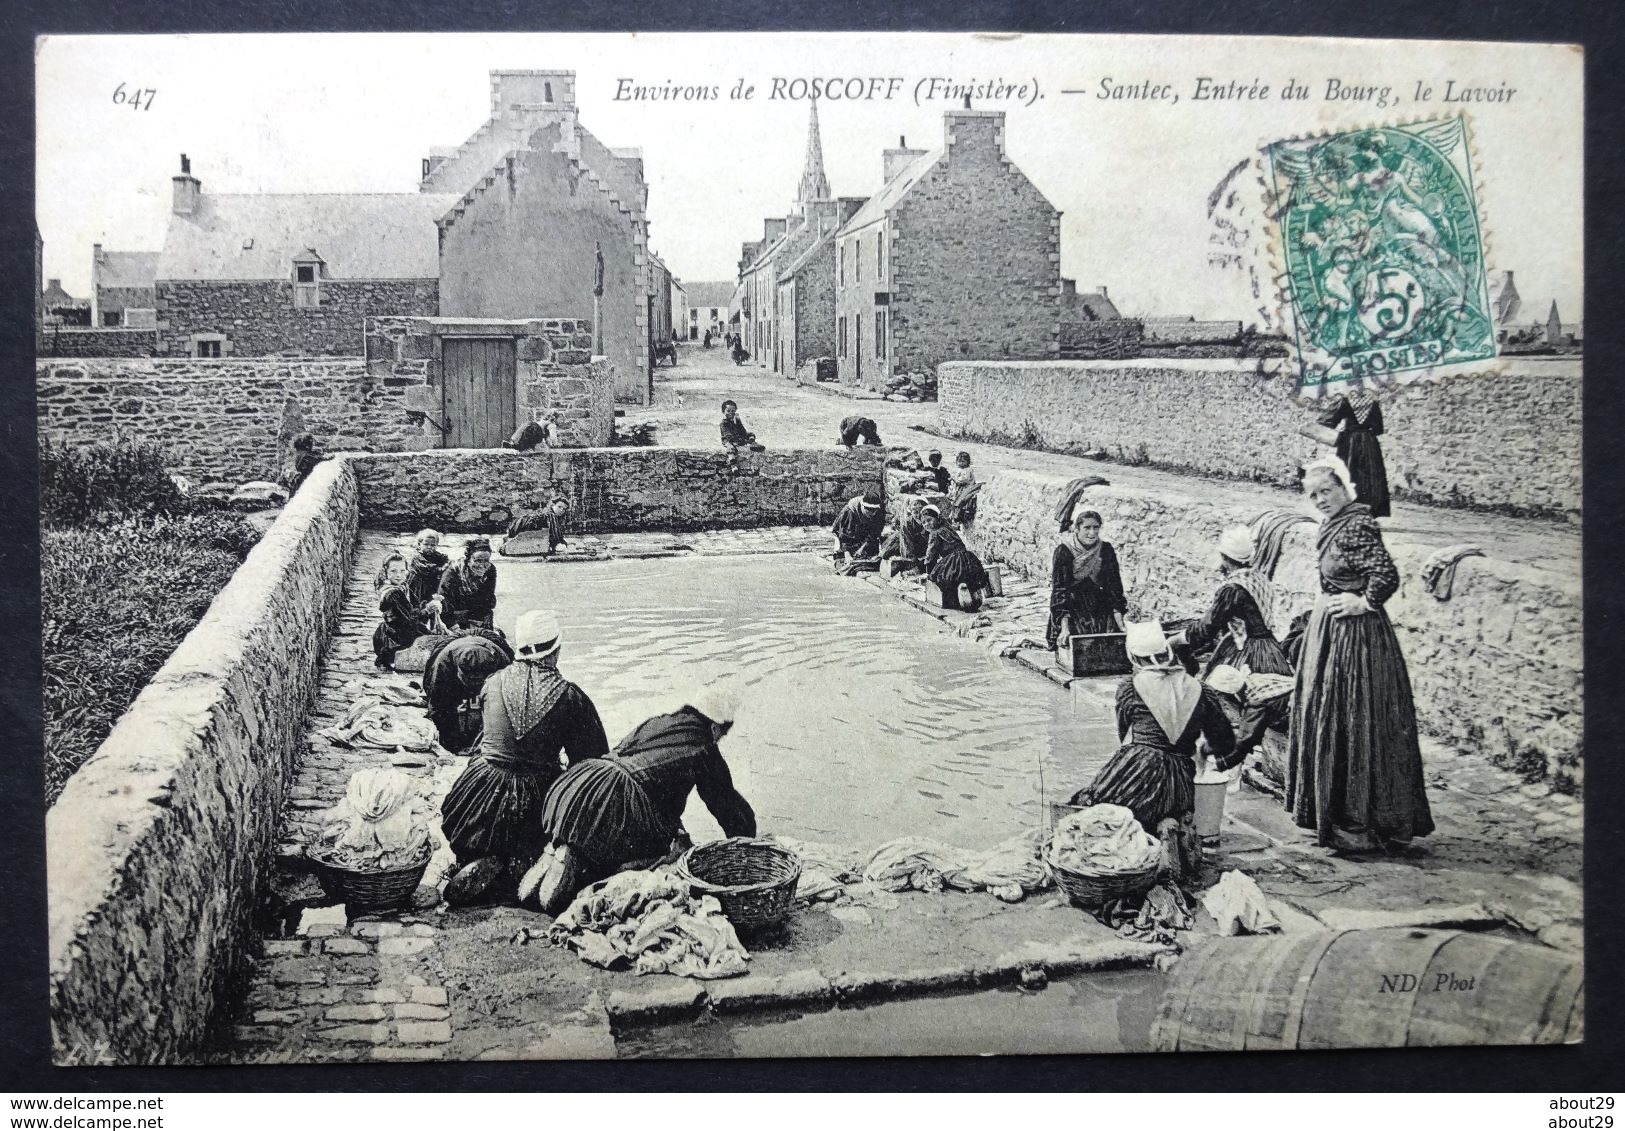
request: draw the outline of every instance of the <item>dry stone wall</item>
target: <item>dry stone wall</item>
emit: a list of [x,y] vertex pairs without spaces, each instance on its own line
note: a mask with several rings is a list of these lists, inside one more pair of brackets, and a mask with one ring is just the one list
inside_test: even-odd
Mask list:
[[156,351],[156,330],[131,328],[72,328],[56,327],[44,335],[39,352],[41,357],[151,357]]
[[47,816],[50,982],[54,1053],[57,1064],[185,1062],[196,1054],[216,1005],[229,994],[248,951],[253,900],[269,869],[278,821],[303,740],[305,715],[314,697],[325,640],[336,622],[357,531],[358,498],[355,478],[346,464],[335,460],[318,468],[92,758],[75,774]]
[[[950,436],[1023,442],[1057,452],[1095,449],[1180,470],[1268,482],[1289,482],[1301,461],[1327,450],[1297,434],[1317,413],[1286,396],[1280,379],[1266,378],[1263,361],[1136,360],[1119,362],[949,362],[938,368],[941,426]],[[1508,362],[1506,372],[1414,387],[1383,397],[1383,448],[1392,490],[1401,497],[1420,502],[1514,508],[1521,512],[1578,521],[1581,510],[1581,370],[1578,360],[1544,361],[1520,359]]]
[[434,442],[423,426],[407,422],[407,389],[425,383],[426,366],[409,362],[373,371],[359,359],[265,358],[39,361],[36,368],[39,433],[55,442],[93,443],[121,434],[154,442],[168,450],[174,469],[203,480],[274,479],[286,461],[289,441],[302,430],[312,432],[323,451],[362,449],[402,450]]
[[[1579,793],[1582,783],[1582,603],[1578,576],[1490,558],[1467,558],[1459,564],[1451,599],[1439,602],[1423,588],[1422,563],[1442,544],[1391,531],[1385,539],[1402,575],[1401,590],[1386,604],[1406,656],[1422,731],[1523,773],[1544,773],[1560,789]],[[1217,583],[1213,546],[1224,527],[1251,522],[1259,510],[1169,491],[1110,486],[1089,488],[1084,505],[1102,513],[1104,537],[1116,547],[1136,616],[1182,617],[1201,614]],[[985,480],[967,543],[989,559],[1011,563],[1030,576],[1047,579],[1058,534],[1052,515],[1066,481],[1060,476],[1001,472]],[[1313,524],[1300,524],[1289,531],[1275,579],[1279,592],[1278,625],[1312,606],[1318,588]]]
[[518,453],[506,451],[432,451],[395,455],[359,455],[348,458],[362,487],[362,524],[370,529],[413,530],[429,525],[443,530],[490,532],[505,528],[515,515],[539,510],[554,496],[568,499],[575,527],[585,532],[721,529],[800,524],[828,524],[849,499],[882,482],[886,447],[728,454],[722,451],[652,448],[559,450]]
[[363,353],[363,326],[369,315],[432,315],[439,312],[439,282],[431,278],[412,280],[322,280],[319,302],[315,307],[296,307],[293,281],[158,281],[157,288],[158,354],[179,358],[193,354],[193,335],[223,335],[222,356],[294,355],[359,356]]

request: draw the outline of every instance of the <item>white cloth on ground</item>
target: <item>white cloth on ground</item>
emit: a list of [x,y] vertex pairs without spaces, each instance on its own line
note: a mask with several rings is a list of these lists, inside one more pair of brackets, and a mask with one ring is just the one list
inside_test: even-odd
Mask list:
[[863,869],[863,879],[886,891],[912,890],[934,892],[949,888],[965,891],[988,890],[1007,902],[1016,902],[1027,893],[1043,889],[1051,882],[1041,858],[1044,835],[1038,831],[1016,834],[985,853],[962,849],[924,838],[905,837],[883,844],[872,854]]
[[1202,894],[1201,903],[1218,924],[1218,933],[1222,936],[1276,932],[1281,930],[1281,925],[1269,907],[1268,899],[1251,877],[1237,870],[1229,870],[1222,875],[1217,884]]
[[584,889],[555,921],[548,935],[553,944],[573,948],[585,961],[606,968],[630,965],[638,975],[660,973],[711,980],[744,974],[749,956],[714,896],[695,897],[684,882],[668,871],[623,871]]

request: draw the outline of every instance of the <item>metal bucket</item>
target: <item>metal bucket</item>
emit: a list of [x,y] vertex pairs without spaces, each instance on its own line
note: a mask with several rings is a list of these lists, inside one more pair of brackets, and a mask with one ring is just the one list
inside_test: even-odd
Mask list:
[[1220,838],[1229,783],[1228,778],[1223,776],[1215,776],[1208,779],[1198,778],[1195,784],[1195,798],[1194,819],[1197,832],[1204,844],[1216,844]]

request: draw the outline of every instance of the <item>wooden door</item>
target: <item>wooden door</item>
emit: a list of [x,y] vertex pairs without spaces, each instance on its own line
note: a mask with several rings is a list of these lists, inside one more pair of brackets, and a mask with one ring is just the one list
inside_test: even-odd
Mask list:
[[448,338],[443,340],[442,357],[444,423],[447,428],[442,445],[449,448],[497,448],[511,436],[516,426],[516,354],[514,340],[490,338]]

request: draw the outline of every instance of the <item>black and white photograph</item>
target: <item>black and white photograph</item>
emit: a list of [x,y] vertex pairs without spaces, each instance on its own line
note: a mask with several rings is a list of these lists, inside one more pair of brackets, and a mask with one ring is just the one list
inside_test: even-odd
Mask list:
[[741,32],[706,33],[49,35],[36,41],[34,316],[49,974],[52,1061],[59,1066],[317,1064],[1165,1053],[1572,1044],[1585,1039],[1582,477],[1584,53],[1570,44],[1224,36]]

